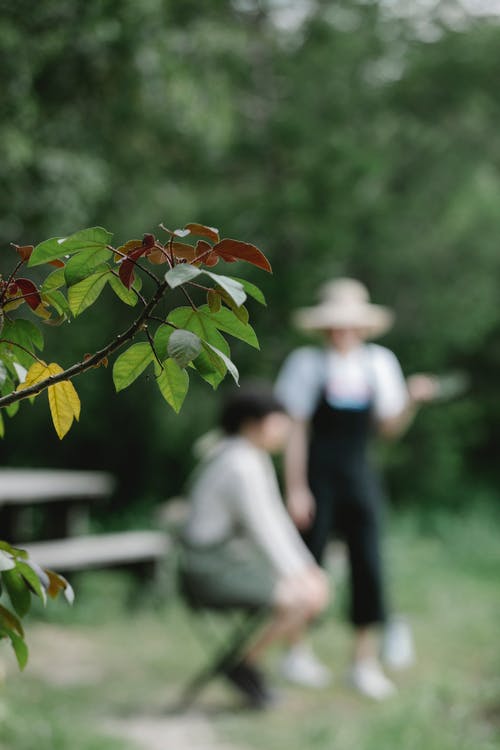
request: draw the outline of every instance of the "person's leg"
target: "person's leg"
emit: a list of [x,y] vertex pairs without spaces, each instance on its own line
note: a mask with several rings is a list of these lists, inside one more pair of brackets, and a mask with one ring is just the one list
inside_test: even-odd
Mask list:
[[349,521],[345,525],[345,536],[349,555],[351,575],[351,621],[354,628],[353,658],[351,673],[351,682],[362,693],[376,699],[384,699],[394,692],[394,687],[384,674],[378,660],[378,639],[376,629],[385,619],[385,611],[378,520],[375,509],[369,505],[359,505],[353,504],[349,510]]
[[275,588],[273,600],[274,606],[274,613],[271,620],[259,636],[247,653],[247,658],[251,661],[261,657],[261,653],[277,640],[285,641],[290,645],[294,644],[301,640],[310,621],[314,618],[326,607],[329,598],[328,585],[324,576],[317,570],[311,569],[292,577],[278,581]]

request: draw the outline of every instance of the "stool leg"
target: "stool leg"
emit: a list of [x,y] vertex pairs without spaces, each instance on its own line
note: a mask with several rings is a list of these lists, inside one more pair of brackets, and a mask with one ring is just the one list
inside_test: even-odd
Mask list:
[[217,652],[212,661],[191,679],[183,690],[177,705],[177,712],[184,712],[191,706],[201,691],[217,674],[221,673],[237,662],[250,638],[264,620],[265,612],[261,610],[248,616],[243,624],[232,636],[229,641],[229,645],[225,645]]

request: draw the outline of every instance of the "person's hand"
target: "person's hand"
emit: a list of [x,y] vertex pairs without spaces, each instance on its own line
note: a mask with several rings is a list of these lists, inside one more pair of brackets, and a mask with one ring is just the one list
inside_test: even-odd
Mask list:
[[429,402],[436,398],[439,388],[438,379],[434,376],[420,373],[410,376],[406,381],[409,394],[412,401],[417,404]]
[[299,530],[305,530],[310,527],[315,513],[315,501],[311,491],[306,485],[301,487],[295,488],[288,493],[287,502],[288,510],[295,524]]

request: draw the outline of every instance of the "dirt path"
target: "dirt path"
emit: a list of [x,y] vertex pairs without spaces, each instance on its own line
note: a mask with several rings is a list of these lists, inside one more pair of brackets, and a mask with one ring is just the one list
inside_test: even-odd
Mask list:
[[[29,636],[30,648],[29,674],[51,685],[59,687],[98,683],[105,675],[105,665],[102,656],[102,644],[89,638],[88,631],[81,633],[77,629],[45,624],[38,624],[31,627]],[[101,732],[125,740],[136,745],[137,750],[245,750],[224,742],[218,736],[208,717],[201,712],[191,711],[181,716],[129,715],[125,717],[111,717],[104,719],[100,726]],[[12,659],[11,666],[14,672],[15,666]]]
[[162,718],[144,717],[131,717],[124,720],[111,719],[105,722],[102,728],[107,733],[116,737],[122,737],[137,744],[138,750],[243,750],[223,742],[216,736],[212,727],[206,717],[200,714],[190,713],[180,717],[166,717]]

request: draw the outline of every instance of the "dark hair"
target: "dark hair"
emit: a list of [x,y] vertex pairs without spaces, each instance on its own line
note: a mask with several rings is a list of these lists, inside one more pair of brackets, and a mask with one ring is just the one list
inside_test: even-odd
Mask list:
[[222,408],[219,421],[220,425],[226,434],[234,435],[240,432],[245,423],[262,420],[271,413],[284,412],[285,408],[274,394],[272,389],[268,384],[256,383],[244,384],[239,390],[234,392],[225,399]]

